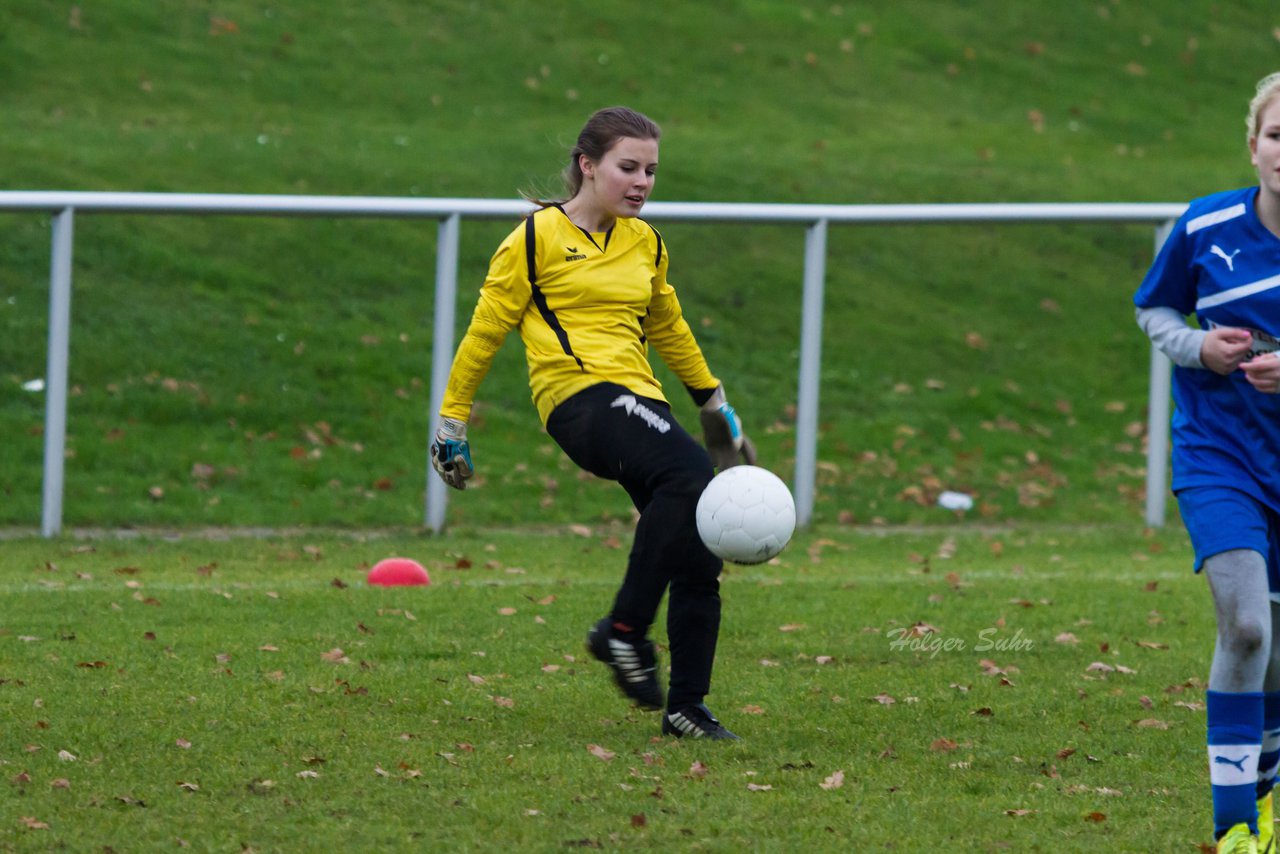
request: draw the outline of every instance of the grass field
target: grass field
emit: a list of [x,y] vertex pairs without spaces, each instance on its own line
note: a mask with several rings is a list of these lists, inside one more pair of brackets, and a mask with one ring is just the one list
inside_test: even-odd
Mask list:
[[[665,127],[657,200],[777,202],[1180,201],[1252,180],[1240,130],[1250,85],[1277,62],[1271,7],[1247,1],[1161,9],[1137,4],[963,3],[923,0],[880,6],[719,1],[672,13],[605,0],[581,8],[383,0],[323,15],[302,4],[159,2],[80,5],[34,0],[0,9],[0,102],[21,132],[0,139],[4,189],[95,189],[509,198],[554,181],[574,132],[595,107],[624,101],[650,113]],[[67,525],[400,526],[422,520],[435,223],[84,215],[77,219],[65,521]],[[820,417],[818,522],[945,523],[928,500],[941,486],[976,493],[982,522],[1074,523],[1139,517],[1147,349],[1127,302],[1151,255],[1152,233],[1146,226],[833,228],[829,250]],[[794,442],[802,239],[799,228],[672,224],[663,226],[684,308],[770,467],[789,478]],[[508,343],[481,391],[472,440],[486,485],[452,507],[450,520],[469,526],[544,521],[597,523],[629,516],[624,497],[602,494],[562,468],[532,413],[519,343]],[[0,524],[35,527],[39,519],[44,396],[22,387],[45,372],[49,227],[41,216],[0,214],[0,518]],[[463,324],[492,249],[515,223],[463,223],[459,325]],[[680,418],[693,413],[665,372]]]
[[[39,540],[44,397],[23,387],[46,373],[49,225],[43,217],[0,212],[0,759],[6,779],[0,850],[704,850],[1193,850],[1210,837],[1202,710],[1213,619],[1177,519],[1158,533],[1141,529],[1148,344],[1133,325],[1130,297],[1152,257],[1148,226],[833,227],[829,236],[815,522],[774,565],[725,574],[726,616],[712,707],[745,740],[726,746],[662,741],[654,717],[629,711],[580,642],[608,604],[630,541],[632,512],[622,492],[577,473],[538,427],[517,341],[500,351],[472,418],[475,487],[453,498],[443,536],[421,531],[436,231],[434,222],[83,215],[77,217],[64,523],[74,535]],[[1178,4],[910,0],[889,4],[722,0],[695,4],[406,2],[343,4],[25,0],[0,7],[0,103],[13,131],[0,136],[0,188],[512,198],[525,188],[551,190],[576,130],[596,107],[626,102],[665,128],[655,200],[763,202],[1175,202],[1253,181],[1241,131],[1251,84],[1280,65],[1276,7],[1256,0]],[[792,476],[803,238],[798,227],[663,224],[684,312],[771,470]],[[463,223],[459,333],[495,246],[515,223]],[[369,589],[366,568],[391,553],[423,560],[436,581],[428,589]],[[974,494],[977,508],[960,518],[933,505],[942,488]],[[665,368],[657,367],[684,424],[696,416]]]
[[[802,536],[771,565],[728,568],[722,585],[726,615],[711,706],[743,742],[706,744],[659,738],[657,716],[628,709],[599,664],[585,657],[581,636],[613,596],[626,531],[606,526],[569,534],[523,530],[427,539],[394,535],[6,541],[2,589],[7,613],[0,639],[0,758],[8,790],[0,840],[3,850],[464,850],[602,848],[613,850],[1190,850],[1210,837],[1203,753],[1203,680],[1212,617],[1205,592],[1189,571],[1185,536],[1123,526],[1047,529],[947,527],[925,532],[822,531]],[[375,588],[363,581],[369,565],[394,553],[418,557],[433,576],[427,588]]]

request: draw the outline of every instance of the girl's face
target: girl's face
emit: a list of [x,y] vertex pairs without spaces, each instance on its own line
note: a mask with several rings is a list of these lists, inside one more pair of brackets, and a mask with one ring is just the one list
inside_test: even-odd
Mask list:
[[1275,195],[1280,197],[1280,97],[1275,97],[1258,113],[1258,131],[1256,136],[1250,139],[1251,162],[1257,170],[1261,187]]
[[610,148],[599,162],[594,162],[584,156],[580,160],[584,178],[584,189],[590,192],[599,211],[608,216],[626,218],[637,217],[653,188],[658,161],[659,144],[657,140],[622,137]]

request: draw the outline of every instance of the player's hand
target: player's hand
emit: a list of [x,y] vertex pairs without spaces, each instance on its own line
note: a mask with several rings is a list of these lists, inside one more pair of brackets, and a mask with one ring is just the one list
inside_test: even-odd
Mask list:
[[466,436],[466,423],[456,419],[442,418],[430,447],[430,455],[432,466],[448,486],[461,490],[466,489],[466,481],[475,473]]
[[703,429],[705,445],[716,471],[721,471],[740,464],[754,465],[756,461],[756,453],[754,447],[743,431],[740,420],[733,407],[727,404],[722,384],[700,408],[700,421]]
[[1259,355],[1250,360],[1240,364],[1248,382],[1261,393],[1274,394],[1280,391],[1280,352],[1273,352]]
[[1252,344],[1252,336],[1248,330],[1228,327],[1219,327],[1208,330],[1201,347],[1201,362],[1208,369],[1225,376],[1240,367]]

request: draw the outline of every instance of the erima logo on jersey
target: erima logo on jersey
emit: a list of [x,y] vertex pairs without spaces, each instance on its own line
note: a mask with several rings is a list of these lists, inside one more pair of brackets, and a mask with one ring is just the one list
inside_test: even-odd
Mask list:
[[620,395],[611,404],[611,408],[624,408],[628,416],[634,415],[639,417],[659,433],[664,434],[671,429],[670,423],[646,406],[638,401],[634,395]]
[[1229,271],[1233,271],[1233,259],[1241,250],[1237,249],[1229,255],[1216,244],[1211,246],[1211,253],[1221,258],[1227,264]]
[[565,255],[565,261],[567,262],[586,259],[587,255],[579,253],[579,252],[577,247],[566,246],[566,250],[569,254]]

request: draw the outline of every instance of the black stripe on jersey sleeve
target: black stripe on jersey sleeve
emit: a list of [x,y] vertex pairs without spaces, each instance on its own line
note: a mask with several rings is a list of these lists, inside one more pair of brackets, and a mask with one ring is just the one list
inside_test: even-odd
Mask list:
[[532,297],[543,319],[555,334],[565,354],[573,358],[580,368],[586,370],[582,360],[574,354],[566,332],[554,312],[548,305],[545,295],[537,284],[536,239],[533,214],[525,219],[525,238],[527,262],[527,271]]

